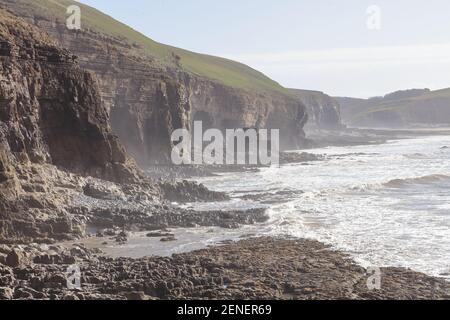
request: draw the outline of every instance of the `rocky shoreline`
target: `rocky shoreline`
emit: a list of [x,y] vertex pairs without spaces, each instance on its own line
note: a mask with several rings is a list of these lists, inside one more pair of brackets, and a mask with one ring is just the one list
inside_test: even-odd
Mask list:
[[[264,222],[269,218],[264,209],[201,212],[180,208],[179,203],[225,201],[230,198],[224,193],[210,191],[204,186],[184,179],[200,175],[208,175],[230,171],[229,167],[206,168],[142,171],[134,162],[149,163],[166,159],[171,146],[168,139],[174,128],[189,126],[189,121],[202,116],[217,118],[223,126],[252,127],[256,124],[284,128],[285,145],[295,147],[306,144],[303,127],[307,119],[305,106],[289,96],[270,97],[232,90],[196,79],[185,78],[181,84],[158,73],[139,84],[137,88],[119,94],[119,88],[129,87],[136,74],[130,74],[109,93],[120,104],[112,109],[112,103],[101,98],[117,76],[95,70],[85,71],[82,61],[37,27],[0,8],[0,299],[76,300],[81,299],[284,299],[449,299],[449,283],[408,270],[390,268],[382,269],[383,282],[380,290],[369,290],[367,284],[367,270],[356,265],[344,255],[314,241],[264,238],[251,239],[169,257],[152,257],[137,259],[108,257],[97,250],[88,249],[79,243],[69,247],[57,244],[68,241],[81,242],[95,230],[96,235],[119,244],[127,243],[129,232],[146,231],[149,237],[160,237],[163,242],[173,241],[173,235],[164,230],[170,228],[218,227],[232,229]],[[281,164],[319,162],[322,157],[304,153],[283,153]],[[242,110],[223,116],[223,104],[232,98]],[[80,270],[80,286],[70,290],[74,274],[68,270]],[[118,126],[117,119],[128,118],[134,131],[129,126]],[[129,102],[146,96],[133,110],[129,110]],[[91,40],[100,45],[98,34],[90,34]],[[118,61],[124,60],[119,49],[114,51]],[[198,93],[189,102],[188,92]],[[266,105],[264,109],[247,108],[251,106]],[[135,65],[141,65],[140,61],[127,61]],[[102,54],[105,46],[96,47]],[[218,98],[211,103],[209,96]],[[17,1],[6,1],[10,6]],[[362,143],[359,137],[353,143]]]
[[[192,177],[192,168],[176,169],[175,173],[166,170],[166,177],[142,177],[136,182],[112,182],[65,172],[52,165],[31,164],[18,170],[16,181],[23,189],[15,205],[24,206],[35,215],[33,221],[12,221],[13,224],[26,223],[29,228],[22,229],[20,235],[0,238],[0,292],[0,299],[75,300],[80,299],[119,299],[142,300],[165,299],[402,299],[450,299],[450,282],[409,270],[397,268],[381,268],[381,289],[370,290],[367,285],[370,274],[342,253],[333,251],[317,241],[293,239],[253,238],[170,257],[126,258],[112,258],[97,249],[89,249],[80,243],[89,234],[88,229],[98,230],[95,235],[114,245],[127,244],[129,232],[146,231],[149,237],[159,238],[162,244],[176,240],[166,228],[193,228],[201,226],[234,229],[267,221],[268,217],[264,209],[240,211],[211,211],[201,212],[180,208],[176,202],[225,201],[229,199],[226,194],[210,191],[195,182],[178,179],[183,175]],[[307,163],[323,160],[321,156],[304,153],[283,153],[281,157],[282,165],[293,163]],[[74,266],[80,267],[82,290],[69,290],[67,269]],[[227,168],[203,168],[196,173],[218,174]],[[68,240],[77,243],[70,247],[56,244]]]
[[[1,239],[0,252],[0,299],[75,300],[122,299],[139,300],[170,299],[413,299],[450,299],[450,282],[401,268],[381,268],[381,288],[370,290],[367,284],[371,273],[356,264],[343,253],[333,251],[319,242],[299,239],[253,238],[219,245],[202,250],[165,257],[150,257],[137,259],[108,257],[100,249],[89,249],[81,243],[89,234],[88,229],[98,230],[94,235],[113,245],[127,244],[129,232],[146,231],[149,238],[159,238],[162,246],[167,242],[175,241],[174,235],[166,228],[193,228],[201,226],[234,229],[267,221],[268,217],[264,209],[240,211],[212,211],[200,212],[181,208],[172,202],[224,201],[229,199],[226,194],[210,191],[195,182],[178,180],[180,169],[175,174],[168,172],[173,178],[141,178],[139,182],[119,183],[66,173],[51,165],[33,165],[22,168],[17,180],[25,191],[17,200],[35,211],[36,217],[28,235]],[[281,158],[283,164],[321,161],[323,157],[305,153],[284,153]],[[67,269],[74,266],[81,270],[81,290],[69,290]],[[76,243],[69,247],[56,244],[68,240]],[[216,168],[206,168],[203,172],[217,173]],[[51,226],[51,233],[43,227],[47,224]],[[185,175],[191,175],[190,168]]]
[[[336,252],[316,241],[266,238],[253,238],[167,258],[153,257],[138,259],[119,258],[115,259],[103,256],[99,252],[87,249],[81,245],[74,245],[70,248],[37,245],[21,246],[0,246],[0,299],[79,300],[103,300],[118,299],[122,300],[193,299],[274,299],[278,300],[347,299],[450,299],[450,283],[409,270],[397,268],[380,268],[380,288],[369,287],[371,271],[358,266],[342,253]],[[78,266],[80,273],[80,287],[68,290],[68,267]]]
[[164,181],[154,182],[150,179],[143,178],[139,183],[116,183],[90,177],[84,177],[63,172],[50,165],[32,165],[17,179],[17,183],[25,190],[15,199],[0,203],[8,207],[5,213],[12,212],[5,220],[0,219],[0,244],[54,243],[61,241],[81,239],[88,235],[88,229],[117,229],[123,231],[150,231],[165,228],[181,227],[186,228],[202,226],[207,227],[237,228],[241,225],[265,222],[268,218],[264,210],[260,209],[228,211],[214,210],[202,212],[181,208],[177,203],[227,200],[228,196],[223,193],[210,191],[203,185],[188,181]]

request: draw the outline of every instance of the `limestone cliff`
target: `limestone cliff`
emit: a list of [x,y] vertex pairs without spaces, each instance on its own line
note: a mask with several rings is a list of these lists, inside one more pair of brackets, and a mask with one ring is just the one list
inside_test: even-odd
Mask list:
[[[94,72],[98,79],[102,96],[102,103],[110,113],[112,129],[117,134],[129,153],[143,166],[156,162],[165,164],[169,161],[171,146],[170,136],[174,129],[190,127],[193,120],[201,118],[213,119],[211,124],[218,128],[265,127],[280,129],[284,148],[296,148],[302,145],[304,138],[303,127],[307,120],[305,108],[301,102],[289,95],[287,91],[258,72],[242,65],[222,59],[200,55],[155,43],[116,21],[88,7],[82,7],[82,13],[86,15],[95,14],[95,23],[89,24],[90,19],[83,20],[84,26],[80,31],[68,30],[65,25],[65,8],[72,2],[60,0],[56,1],[0,0],[0,4],[36,25],[78,56],[82,67]],[[207,64],[204,70],[217,69],[218,79],[194,67]],[[55,4],[59,4],[61,10],[52,10]],[[125,31],[119,36],[114,34],[119,29]],[[156,55],[161,51],[167,52],[166,56]],[[104,25],[110,26],[110,30],[103,29]],[[190,67],[192,59],[197,63]]]
[[108,114],[101,104],[98,86],[93,75],[79,67],[74,56],[66,50],[59,47],[45,34],[35,27],[0,9],[0,240],[17,238],[23,240],[25,236],[35,237],[43,233],[47,237],[74,232],[74,222],[58,204],[68,201],[61,188],[76,189],[75,175],[92,176],[119,182],[130,182],[139,180],[139,173],[110,129]]
[[341,114],[339,102],[331,97],[321,92],[295,89],[290,89],[291,93],[296,97],[306,106],[309,117],[310,120],[305,128],[306,131],[311,130],[318,129],[335,130],[342,129],[343,126],[341,118]]
[[101,104],[98,87],[92,74],[79,68],[73,55],[67,51],[57,47],[49,37],[18,19],[2,12],[0,26],[0,137],[3,142],[2,163],[1,167],[7,167],[8,159],[13,158],[15,164],[28,163],[51,163],[77,173],[100,177],[115,181],[132,177],[124,150],[110,130],[108,114]]
[[[52,38],[35,26],[0,8],[0,243],[51,242],[78,238],[85,235],[88,225],[97,228],[126,228],[130,230],[151,230],[171,226],[204,225],[226,225],[227,219],[222,219],[222,211],[207,215],[169,206],[165,199],[176,201],[203,201],[222,200],[227,197],[223,194],[209,191],[203,186],[188,182],[178,183],[163,182],[156,184],[142,174],[127,155],[110,127],[107,96],[102,101],[96,75],[80,67],[75,56],[55,42]],[[183,122],[189,124],[178,107],[186,105],[185,111],[189,112],[189,96],[178,83],[162,74],[159,81],[157,72],[152,72],[150,77],[143,80],[140,86],[135,86],[124,96],[129,98],[135,93],[147,98],[139,90],[149,90],[149,96],[158,108],[133,111],[133,107],[140,108],[139,103],[127,109],[124,115],[136,115],[136,119],[124,121],[131,126],[137,126],[144,122],[151,131],[139,131],[153,149],[151,153],[163,153],[170,148],[169,131]],[[236,218],[245,223],[257,221],[237,213]],[[123,79],[111,69],[105,69],[115,75],[110,79]],[[137,77],[132,78],[130,71],[124,79],[138,81]],[[109,75],[100,79],[108,79]],[[263,212],[256,215],[264,216]]]
[[198,120],[203,121],[203,126],[206,127],[223,129],[244,128],[257,128],[280,129],[281,145],[282,148],[298,148],[302,146],[304,134],[303,128],[308,120],[308,116],[305,109],[304,105],[296,99],[272,92],[268,93],[262,93],[238,90],[213,82],[203,79],[199,79],[195,77],[186,82],[191,93],[190,97],[190,101],[192,108],[192,121]]

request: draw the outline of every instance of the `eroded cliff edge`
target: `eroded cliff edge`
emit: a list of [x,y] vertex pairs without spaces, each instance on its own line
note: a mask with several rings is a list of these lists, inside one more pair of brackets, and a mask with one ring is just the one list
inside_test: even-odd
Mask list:
[[[8,0],[1,0],[0,4],[36,25],[78,56],[82,67],[95,73],[99,81],[103,104],[110,113],[112,129],[117,134],[129,153],[143,166],[155,163],[169,163],[171,147],[170,136],[174,129],[183,128],[189,129],[194,120],[204,120],[209,125],[221,129],[246,128],[273,128],[281,130],[282,148],[297,148],[303,145],[305,136],[303,128],[308,119],[305,106],[297,99],[282,89],[253,89],[234,87],[216,80],[186,70],[183,65],[189,58],[190,52],[182,58],[177,53],[177,48],[164,59],[156,58],[143,47],[142,43],[132,41],[128,38],[113,36],[102,30],[87,26],[78,31],[69,30],[65,24],[65,10],[38,10],[52,5],[50,1]],[[108,17],[108,23],[112,23],[112,28],[123,28],[118,22]],[[55,1],[65,9],[71,1]],[[246,72],[258,73],[247,67]],[[204,55],[205,61],[211,58]],[[131,29],[126,33],[134,34]]]
[[290,89],[290,92],[306,106],[309,120],[305,128],[306,131],[311,130],[339,130],[344,128],[341,116],[341,108],[339,102],[335,99],[324,93],[317,91],[294,89]]
[[[99,230],[112,229],[111,233],[123,233],[117,240],[127,239],[124,230],[152,230],[170,227],[209,226],[236,228],[241,224],[251,224],[266,220],[265,210],[250,210],[246,212],[229,212],[213,211],[202,213],[181,209],[170,204],[170,201],[184,202],[225,200],[227,195],[207,190],[204,186],[189,182],[156,182],[145,176],[128,155],[111,129],[107,98],[102,99],[96,74],[80,67],[76,56],[62,47],[41,29],[12,14],[0,9],[0,236],[0,242],[16,243],[41,242],[46,243],[84,237],[88,228]],[[143,133],[144,142],[160,141],[150,145],[149,154],[161,155],[170,148],[169,135],[173,123],[180,123],[184,117],[171,101],[183,100],[181,88],[170,79],[160,74],[164,81],[157,80],[157,73],[152,73],[152,87],[142,86],[155,91],[154,99],[162,104],[161,110],[152,110],[149,116],[139,109],[135,115],[144,122],[153,121],[147,125],[152,131]],[[129,125],[141,124],[137,119]],[[140,104],[129,107],[131,111]]]
[[[0,9],[0,187],[1,191],[0,208],[0,233],[2,238],[17,232],[34,233],[29,228],[40,228],[51,229],[58,224],[43,220],[40,226],[33,225],[32,221],[40,217],[32,209],[44,209],[56,212],[48,215],[57,218],[58,214],[54,204],[49,203],[50,181],[57,180],[55,176],[66,175],[68,181],[76,175],[83,176],[90,176],[116,182],[131,182],[140,180],[141,174],[127,155],[110,128],[108,114],[101,104],[98,86],[93,75],[79,67],[74,56],[68,51],[60,48],[46,35],[30,25]],[[33,193],[41,195],[39,200]],[[46,169],[49,175],[45,176]]]
[[81,69],[78,65],[75,57],[68,51],[58,48],[49,37],[3,11],[0,23],[0,107],[1,135],[4,159],[13,159],[14,164],[37,163],[51,163],[76,173],[98,177],[114,181],[122,181],[133,178],[132,166],[117,138],[110,130],[108,114],[101,104],[97,83],[92,74]]

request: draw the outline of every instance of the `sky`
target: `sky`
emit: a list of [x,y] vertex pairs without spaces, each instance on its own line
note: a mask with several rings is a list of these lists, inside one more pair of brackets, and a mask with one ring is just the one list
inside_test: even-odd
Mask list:
[[91,0],[81,0],[80,2],[90,5],[125,23],[156,41],[197,52],[220,56],[239,61],[259,70],[286,87],[319,90],[334,96],[369,97],[382,95],[397,90],[412,88],[424,88],[437,89],[450,87],[450,0],[286,0],[135,0],[131,1]]

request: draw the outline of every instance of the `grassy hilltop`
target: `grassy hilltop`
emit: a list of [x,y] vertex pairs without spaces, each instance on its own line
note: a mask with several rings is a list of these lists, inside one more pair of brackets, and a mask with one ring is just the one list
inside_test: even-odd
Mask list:
[[374,124],[381,125],[385,122],[389,127],[389,121],[395,121],[395,125],[426,124],[446,124],[450,123],[450,88],[433,91],[425,89],[417,89],[394,92],[383,97],[379,97],[368,99],[342,98],[335,98],[340,102],[342,114],[346,123],[357,125],[361,124],[366,125]]
[[66,13],[67,7],[73,4],[80,6],[82,13],[82,24],[84,28],[88,28],[107,35],[127,41],[131,45],[138,45],[141,49],[143,53],[157,59],[158,62],[164,65],[175,66],[174,56],[179,58],[178,64],[183,70],[201,77],[204,77],[234,88],[250,90],[267,91],[275,91],[288,94],[286,89],[260,72],[240,63],[230,60],[218,57],[202,54],[192,52],[156,42],[124,24],[101,12],[89,6],[70,0],[15,0],[26,3],[32,8],[36,15],[47,17],[61,17],[60,20],[66,17]]

